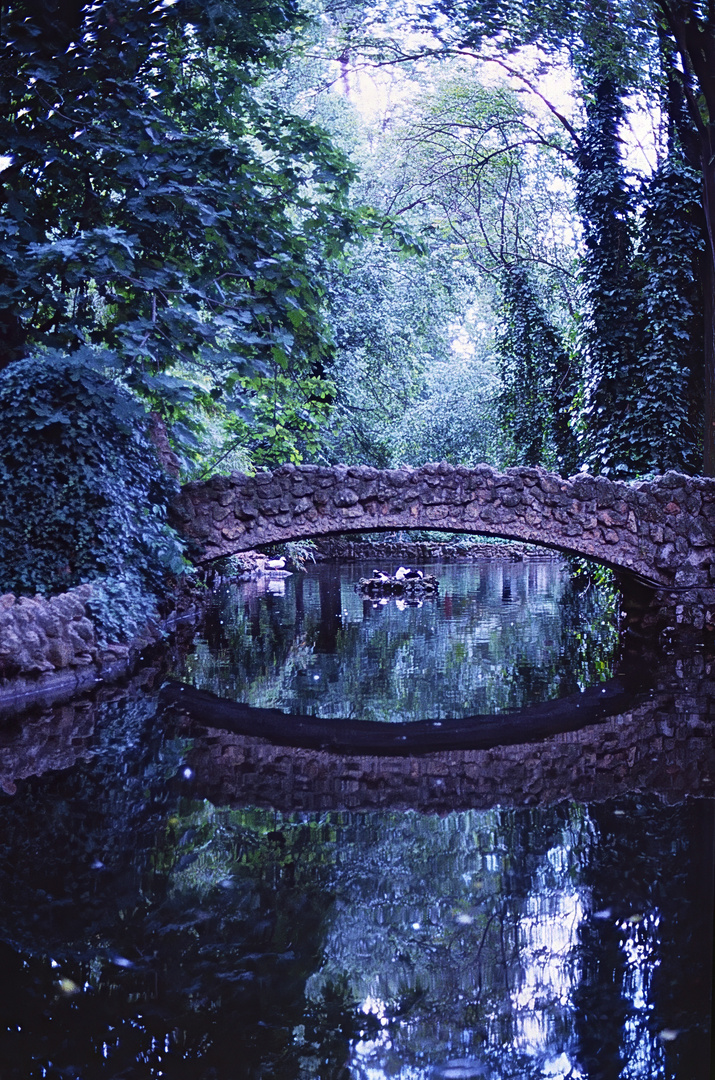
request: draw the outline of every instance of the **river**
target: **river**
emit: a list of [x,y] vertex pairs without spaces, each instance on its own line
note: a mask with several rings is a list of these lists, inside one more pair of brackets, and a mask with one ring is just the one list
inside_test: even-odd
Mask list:
[[[0,1077],[14,1078],[332,1078],[336,1080],[611,1079],[705,1080],[709,1077],[713,896],[713,694],[708,651],[634,653],[619,638],[617,597],[594,586],[576,589],[558,562],[490,562],[428,568],[441,578],[438,596],[411,603],[365,599],[354,588],[366,566],[326,566],[222,589],[189,646],[176,647],[131,683],[0,726]],[[535,742],[399,756],[347,755],[267,743],[260,735],[216,730],[161,700],[161,683],[178,681],[251,706],[339,721],[368,719],[389,725],[485,714],[499,717],[611,683],[624,669],[637,673],[637,693],[627,710]]]

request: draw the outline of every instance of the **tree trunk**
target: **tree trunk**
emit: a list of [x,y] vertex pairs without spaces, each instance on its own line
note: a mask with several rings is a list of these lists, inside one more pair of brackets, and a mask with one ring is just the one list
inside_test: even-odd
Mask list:
[[709,476],[715,475],[715,26],[710,17],[704,18],[694,0],[659,0],[659,6],[678,49],[682,64],[682,72],[672,72],[680,86],[697,143],[703,176],[703,205],[707,234],[707,247],[704,259],[703,285],[704,313],[704,436],[703,473]]
[[[703,473],[707,476],[715,476],[715,163],[712,159],[712,155],[708,152],[708,159],[703,154],[703,202],[707,231],[707,246],[704,256],[703,291],[704,325],[704,434]],[[710,152],[709,140],[705,149]]]

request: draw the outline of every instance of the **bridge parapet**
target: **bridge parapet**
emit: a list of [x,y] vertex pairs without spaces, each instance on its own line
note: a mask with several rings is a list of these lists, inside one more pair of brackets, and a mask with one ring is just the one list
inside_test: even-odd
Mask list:
[[284,466],[250,476],[238,473],[185,485],[174,505],[174,523],[196,546],[196,562],[204,562],[270,543],[355,531],[426,529],[485,535],[534,543],[592,559],[643,580],[658,589],[659,603],[674,611],[683,605],[700,606],[704,621],[715,609],[715,480],[670,473],[652,480],[627,483],[583,475],[565,479],[539,468],[512,468],[500,473],[486,464],[471,468],[443,463],[381,471],[367,466]]

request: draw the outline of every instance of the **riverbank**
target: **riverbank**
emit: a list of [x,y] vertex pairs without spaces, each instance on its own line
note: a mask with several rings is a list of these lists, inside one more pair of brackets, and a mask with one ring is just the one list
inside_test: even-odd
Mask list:
[[195,590],[177,590],[172,611],[166,618],[149,618],[122,642],[106,641],[98,629],[92,614],[91,603],[94,588],[90,583],[55,596],[17,597],[11,593],[0,596],[0,717],[11,716],[37,705],[46,705],[64,702],[103,685],[110,685],[130,677],[169,636],[194,627],[202,617],[201,593]]

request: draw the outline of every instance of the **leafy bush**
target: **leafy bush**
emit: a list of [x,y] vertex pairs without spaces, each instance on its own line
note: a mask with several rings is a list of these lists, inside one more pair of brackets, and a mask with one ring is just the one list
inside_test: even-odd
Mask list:
[[143,590],[136,576],[128,572],[118,576],[110,577],[94,584],[92,593],[87,601],[86,606],[98,632],[99,644],[129,641],[141,633],[150,621],[156,621],[158,617],[156,598]]
[[176,482],[163,471],[145,433],[147,415],[140,402],[108,376],[110,354],[84,346],[70,356],[53,350],[14,362],[0,374],[0,591],[51,593],[64,590],[82,582],[107,577],[131,577],[140,588],[159,596],[165,590],[169,576],[185,569],[180,538],[166,525],[166,509]]

